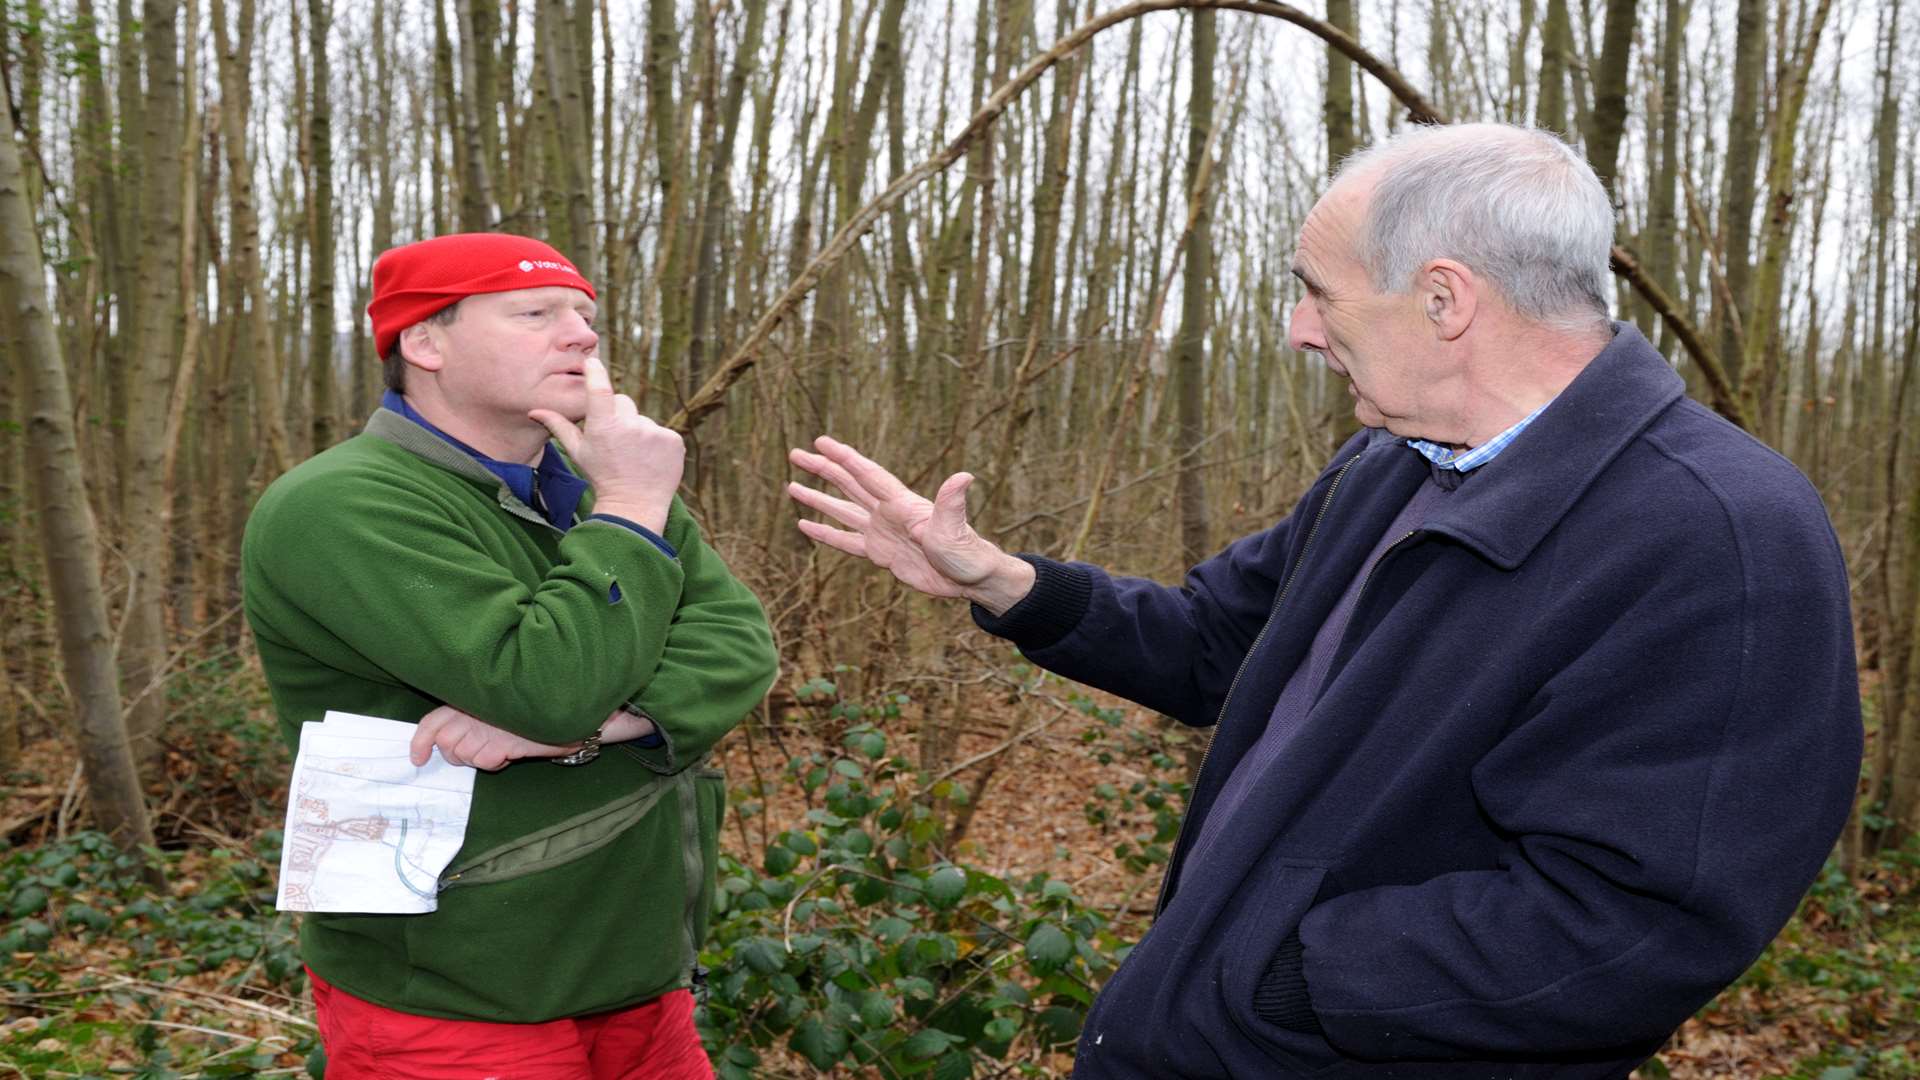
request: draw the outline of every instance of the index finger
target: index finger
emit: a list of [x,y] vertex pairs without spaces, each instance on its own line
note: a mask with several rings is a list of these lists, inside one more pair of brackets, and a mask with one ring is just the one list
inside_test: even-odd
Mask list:
[[584,359],[584,369],[588,394],[587,401],[587,419],[599,419],[611,416],[615,409],[614,395],[608,371],[597,355],[587,355]]
[[911,491],[893,474],[849,445],[823,435],[814,440],[820,453],[841,466],[871,494],[883,502],[903,495],[911,495]]
[[415,732],[411,738],[409,748],[409,761],[416,767],[424,766],[431,758],[438,730],[442,725],[441,719],[433,712],[419,722]]

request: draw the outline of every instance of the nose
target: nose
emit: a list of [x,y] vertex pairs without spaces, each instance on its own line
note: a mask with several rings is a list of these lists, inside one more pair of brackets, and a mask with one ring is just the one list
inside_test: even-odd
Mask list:
[[1323,328],[1310,296],[1303,296],[1294,306],[1289,318],[1289,347],[1299,351],[1325,351]]
[[597,344],[598,336],[583,314],[576,310],[569,308],[563,316],[561,330],[563,347],[577,348],[590,353]]

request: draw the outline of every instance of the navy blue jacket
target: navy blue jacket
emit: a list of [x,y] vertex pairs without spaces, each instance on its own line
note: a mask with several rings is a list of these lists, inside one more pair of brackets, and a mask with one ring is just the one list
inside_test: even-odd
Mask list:
[[[1180,865],[1228,776],[1261,733],[1281,689],[1373,544],[1429,471],[1426,461],[1383,431],[1363,432],[1345,446],[1284,522],[1236,542],[1172,587],[1040,559],[1035,591],[998,621],[975,614],[1045,667],[1217,733],[1196,785],[1155,924],[1099,994],[1079,1041],[1075,1077],[1168,1080],[1184,1077],[1622,1077],[1753,961],[1789,918],[1844,825],[1857,782],[1862,739],[1846,570],[1820,497],[1789,462],[1683,394],[1683,383],[1637,331],[1619,325],[1615,339],[1499,458],[1471,476],[1422,529],[1396,542],[1371,574],[1312,707],[1246,805],[1204,864]],[[1289,951],[1316,1024],[1281,1026],[1255,1011],[1255,995]]]

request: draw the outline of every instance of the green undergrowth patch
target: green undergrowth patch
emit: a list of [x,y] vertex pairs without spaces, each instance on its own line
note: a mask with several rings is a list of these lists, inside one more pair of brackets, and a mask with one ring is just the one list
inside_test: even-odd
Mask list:
[[[707,999],[696,1015],[721,1080],[748,1080],[795,1058],[825,1073],[885,1077],[1061,1076],[1097,988],[1130,950],[1133,931],[1115,929],[1110,914],[1079,895],[1073,884],[1045,872],[1003,877],[956,859],[944,850],[946,815],[966,806],[973,794],[956,779],[926,776],[894,748],[882,726],[907,700],[895,693],[873,707],[843,701],[831,681],[821,677],[803,685],[798,698],[829,731],[838,722],[839,742],[790,759],[779,782],[803,791],[808,809],[751,857],[722,856],[715,920],[702,960],[710,967]],[[1132,875],[1158,874],[1184,801],[1185,783],[1159,779],[1090,791],[1085,813],[1097,823],[1115,817],[1148,821],[1145,834],[1118,838],[1113,855]],[[1120,714],[1076,694],[1068,699],[1093,722],[1080,749],[1094,760],[1127,753],[1157,776],[1178,774],[1173,760],[1136,740]],[[751,812],[755,791],[734,812]]]
[[1724,1024],[1799,1029],[1822,1049],[1801,1055],[1764,1072],[1788,1080],[1907,1080],[1920,1075],[1920,846],[1883,853],[1851,877],[1836,863],[1829,864],[1804,901],[1798,914],[1753,966],[1706,1011]]
[[273,912],[272,872],[278,861],[279,833],[262,832],[250,848],[152,852],[172,882],[170,891],[153,890],[144,880],[137,863],[98,833],[83,833],[44,846],[6,851],[0,858],[0,955],[6,962],[0,981],[0,1066],[31,1077],[132,1076],[155,1080],[177,1077],[243,1077],[300,1074],[315,1042],[298,1001],[306,979],[296,956],[292,919]]
[[1920,1075],[1920,845],[1882,855],[1855,880],[1832,866],[1816,885],[1799,919],[1768,949],[1779,975],[1805,988],[1815,1002],[1814,1011],[1832,1030],[1836,1044],[1796,1065],[1790,1080],[1907,1080]]

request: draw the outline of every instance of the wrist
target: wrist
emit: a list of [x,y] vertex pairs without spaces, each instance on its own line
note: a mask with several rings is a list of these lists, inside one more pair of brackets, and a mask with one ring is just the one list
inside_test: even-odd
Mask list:
[[965,597],[998,619],[1030,593],[1036,578],[1036,570],[1028,562],[1008,554],[1000,553],[998,560],[988,574],[964,590]]
[[664,536],[671,494],[666,499],[660,500],[614,497],[596,500],[592,508],[594,513],[623,518],[636,523],[658,535]]
[[623,705],[610,714],[602,728],[602,743],[624,742],[643,739],[657,730],[653,720],[643,712],[630,706]]

